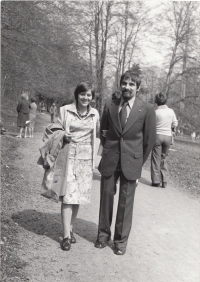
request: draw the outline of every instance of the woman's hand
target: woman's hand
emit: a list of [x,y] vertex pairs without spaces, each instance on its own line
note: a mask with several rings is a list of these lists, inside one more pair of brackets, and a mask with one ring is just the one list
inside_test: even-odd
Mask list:
[[70,142],[72,137],[72,134],[71,133],[67,133],[65,132],[64,136],[64,140]]

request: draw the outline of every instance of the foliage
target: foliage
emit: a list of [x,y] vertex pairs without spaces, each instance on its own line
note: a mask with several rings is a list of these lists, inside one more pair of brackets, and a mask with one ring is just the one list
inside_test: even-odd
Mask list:
[[[131,67],[134,61],[141,66],[142,75],[142,82],[139,94],[143,100],[154,103],[154,95],[163,90],[168,93],[168,104],[174,108],[180,121],[181,126],[188,124],[195,128],[199,128],[200,82],[199,31],[199,18],[198,14],[200,7],[199,3],[193,1],[171,2],[161,2],[162,9],[160,14],[152,14],[146,3],[137,1],[22,1],[2,1],[2,81],[1,85],[2,95],[17,100],[20,93],[24,90],[28,91],[33,95],[37,96],[38,101],[44,100],[48,107],[53,101],[58,104],[69,103],[73,97],[73,91],[77,83],[83,80],[89,80],[96,86],[96,105],[100,113],[104,103],[119,86],[120,75]],[[156,57],[154,64],[147,66],[138,59],[143,43],[147,44],[154,40],[154,45],[156,49],[166,54],[164,67],[158,67]]]
[[87,79],[87,66],[77,51],[67,31],[67,25],[61,25],[56,17],[57,13],[52,7],[51,3],[26,1],[20,2],[11,2],[2,2],[2,95],[16,99],[23,89],[31,92],[31,95],[35,95],[40,99],[46,100],[46,98],[56,101],[70,99],[74,86],[82,80]]

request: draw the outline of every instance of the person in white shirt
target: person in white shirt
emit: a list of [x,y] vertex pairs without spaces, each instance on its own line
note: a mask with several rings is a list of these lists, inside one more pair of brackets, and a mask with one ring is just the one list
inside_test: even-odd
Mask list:
[[176,128],[178,124],[178,121],[175,114],[173,110],[166,105],[167,98],[164,94],[160,93],[155,96],[155,102],[158,106],[156,113],[156,141],[153,148],[151,156],[151,174],[152,186],[159,187],[161,182],[164,189],[167,185],[168,167],[166,158],[171,144],[172,138],[172,128]]
[[192,141],[193,142],[195,142],[196,134],[196,132],[194,130],[191,135]]

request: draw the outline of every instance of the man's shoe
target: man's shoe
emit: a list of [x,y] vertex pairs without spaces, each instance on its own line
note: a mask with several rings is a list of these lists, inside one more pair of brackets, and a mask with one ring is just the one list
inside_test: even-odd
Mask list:
[[76,239],[73,232],[71,231],[70,230],[71,242],[72,243],[76,243]]
[[126,248],[125,250],[121,250],[116,247],[114,247],[113,252],[114,250],[114,254],[119,255],[124,255],[126,252]]
[[97,240],[98,241],[96,241],[94,246],[97,248],[101,249],[106,247],[107,245],[107,243],[103,241],[104,242],[101,242]]
[[61,249],[65,251],[69,251],[71,247],[71,240],[68,236],[67,238],[64,238],[61,244]]
[[162,188],[166,188],[167,186],[167,182],[163,182],[162,184]]
[[160,187],[160,183],[152,183],[151,185],[155,187]]

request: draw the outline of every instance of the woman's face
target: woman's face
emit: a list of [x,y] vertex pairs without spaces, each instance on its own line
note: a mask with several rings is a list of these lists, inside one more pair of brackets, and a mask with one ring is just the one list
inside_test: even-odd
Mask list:
[[92,100],[92,95],[91,90],[87,90],[89,91],[83,92],[78,94],[78,103],[82,106],[87,107],[89,105]]

